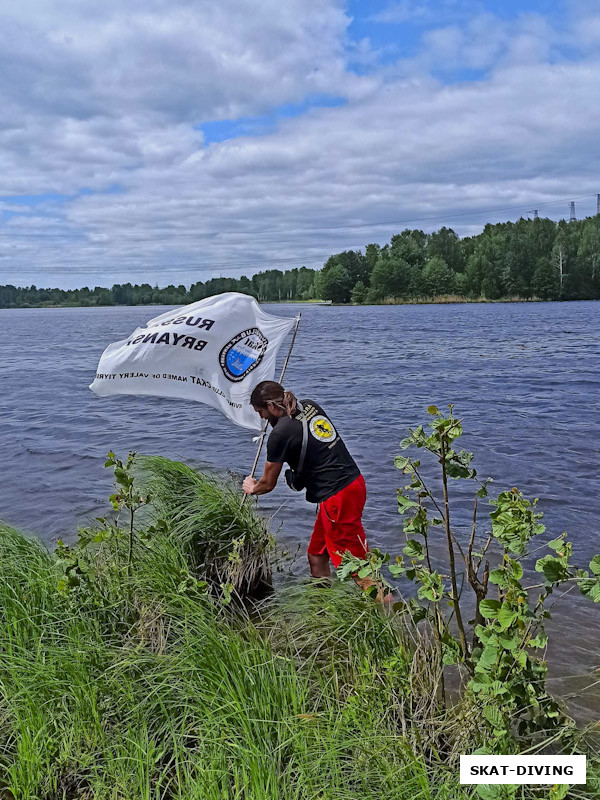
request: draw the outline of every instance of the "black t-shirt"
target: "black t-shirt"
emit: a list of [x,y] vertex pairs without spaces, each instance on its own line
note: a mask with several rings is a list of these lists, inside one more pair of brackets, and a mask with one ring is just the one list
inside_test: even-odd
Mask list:
[[308,428],[308,443],[301,475],[306,488],[306,497],[309,502],[318,503],[327,499],[348,485],[360,475],[360,471],[331,422],[321,407],[312,400],[301,400],[304,412],[298,412],[292,417],[284,416],[279,418],[267,440],[267,461],[274,463],[287,462],[293,470],[297,470],[302,444],[302,429],[301,414],[305,415]]

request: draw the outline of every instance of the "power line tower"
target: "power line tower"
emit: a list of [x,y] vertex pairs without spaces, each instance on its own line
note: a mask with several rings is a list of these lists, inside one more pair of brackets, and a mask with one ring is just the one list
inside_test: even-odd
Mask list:
[[597,199],[597,204],[596,215],[599,216],[600,216],[600,193],[596,195]]
[[575,202],[571,200],[570,205],[570,220],[571,222],[576,221],[575,206]]
[[534,219],[538,219],[539,217],[537,208],[533,210],[533,215]]

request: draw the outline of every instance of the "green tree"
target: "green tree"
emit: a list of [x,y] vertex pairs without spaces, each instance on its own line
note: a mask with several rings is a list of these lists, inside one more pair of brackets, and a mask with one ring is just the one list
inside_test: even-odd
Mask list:
[[317,273],[316,271],[302,266],[298,272],[296,287],[295,297],[302,300],[307,300],[315,298],[315,288],[314,284]]
[[393,259],[404,261],[412,267],[420,269],[424,266],[426,259],[426,254],[427,236],[421,231],[407,229],[398,235],[392,236],[390,243],[390,255]]
[[465,258],[460,244],[460,240],[457,234],[450,228],[443,227],[438,231],[431,234],[427,243],[427,255],[429,259],[437,256],[443,259],[448,266],[455,272],[463,272],[466,266]]
[[450,294],[454,291],[455,285],[454,274],[443,258],[436,256],[428,261],[423,270],[421,278],[421,285],[423,293],[427,296],[433,296]]
[[558,270],[556,264],[547,256],[543,256],[538,259],[532,280],[532,290],[535,296],[543,300],[557,300],[560,294],[560,283]]
[[339,303],[346,303],[350,301],[350,296],[352,284],[350,276],[347,270],[340,264],[336,263],[320,273],[317,279],[317,291],[319,296],[324,300],[329,300]]
[[354,286],[351,291],[351,302],[355,304],[360,304],[365,302],[367,298],[368,290],[362,281],[358,281]]
[[598,300],[600,296],[600,217],[595,217],[585,221],[579,239],[577,257],[581,279],[580,293],[584,296]]
[[366,285],[369,280],[369,275],[370,271],[366,257],[359,251],[344,251],[330,257],[326,262],[323,268],[323,272],[326,272],[336,265],[340,265],[347,271],[352,285],[359,281],[363,281]]
[[371,243],[366,246],[365,253],[365,257],[367,264],[369,275],[372,271],[380,256],[381,249],[379,245]]
[[206,297],[206,293],[205,284],[201,281],[191,284],[190,288],[189,293],[191,301],[194,302],[204,299]]
[[378,260],[371,275],[371,286],[369,295],[372,300],[379,302],[388,297],[395,298],[410,296],[413,292],[415,287],[415,277],[416,269],[411,269],[410,265],[402,259],[391,257],[383,257]]

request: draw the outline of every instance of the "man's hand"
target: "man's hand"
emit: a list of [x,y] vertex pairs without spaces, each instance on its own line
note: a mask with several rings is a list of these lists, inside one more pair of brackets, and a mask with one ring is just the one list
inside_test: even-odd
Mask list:
[[264,473],[260,479],[256,481],[252,476],[247,476],[244,480],[242,486],[243,490],[246,494],[261,495],[272,491],[277,483],[278,478],[282,468],[282,464],[278,462],[271,463],[267,461],[265,465]]

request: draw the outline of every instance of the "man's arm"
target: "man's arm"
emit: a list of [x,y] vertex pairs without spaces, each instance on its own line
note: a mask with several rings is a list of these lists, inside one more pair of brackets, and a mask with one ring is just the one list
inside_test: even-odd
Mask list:
[[272,491],[276,485],[282,468],[282,463],[278,462],[269,462],[268,460],[265,464],[264,472],[261,478],[257,480],[249,476],[244,479],[242,487],[245,494],[261,495]]

